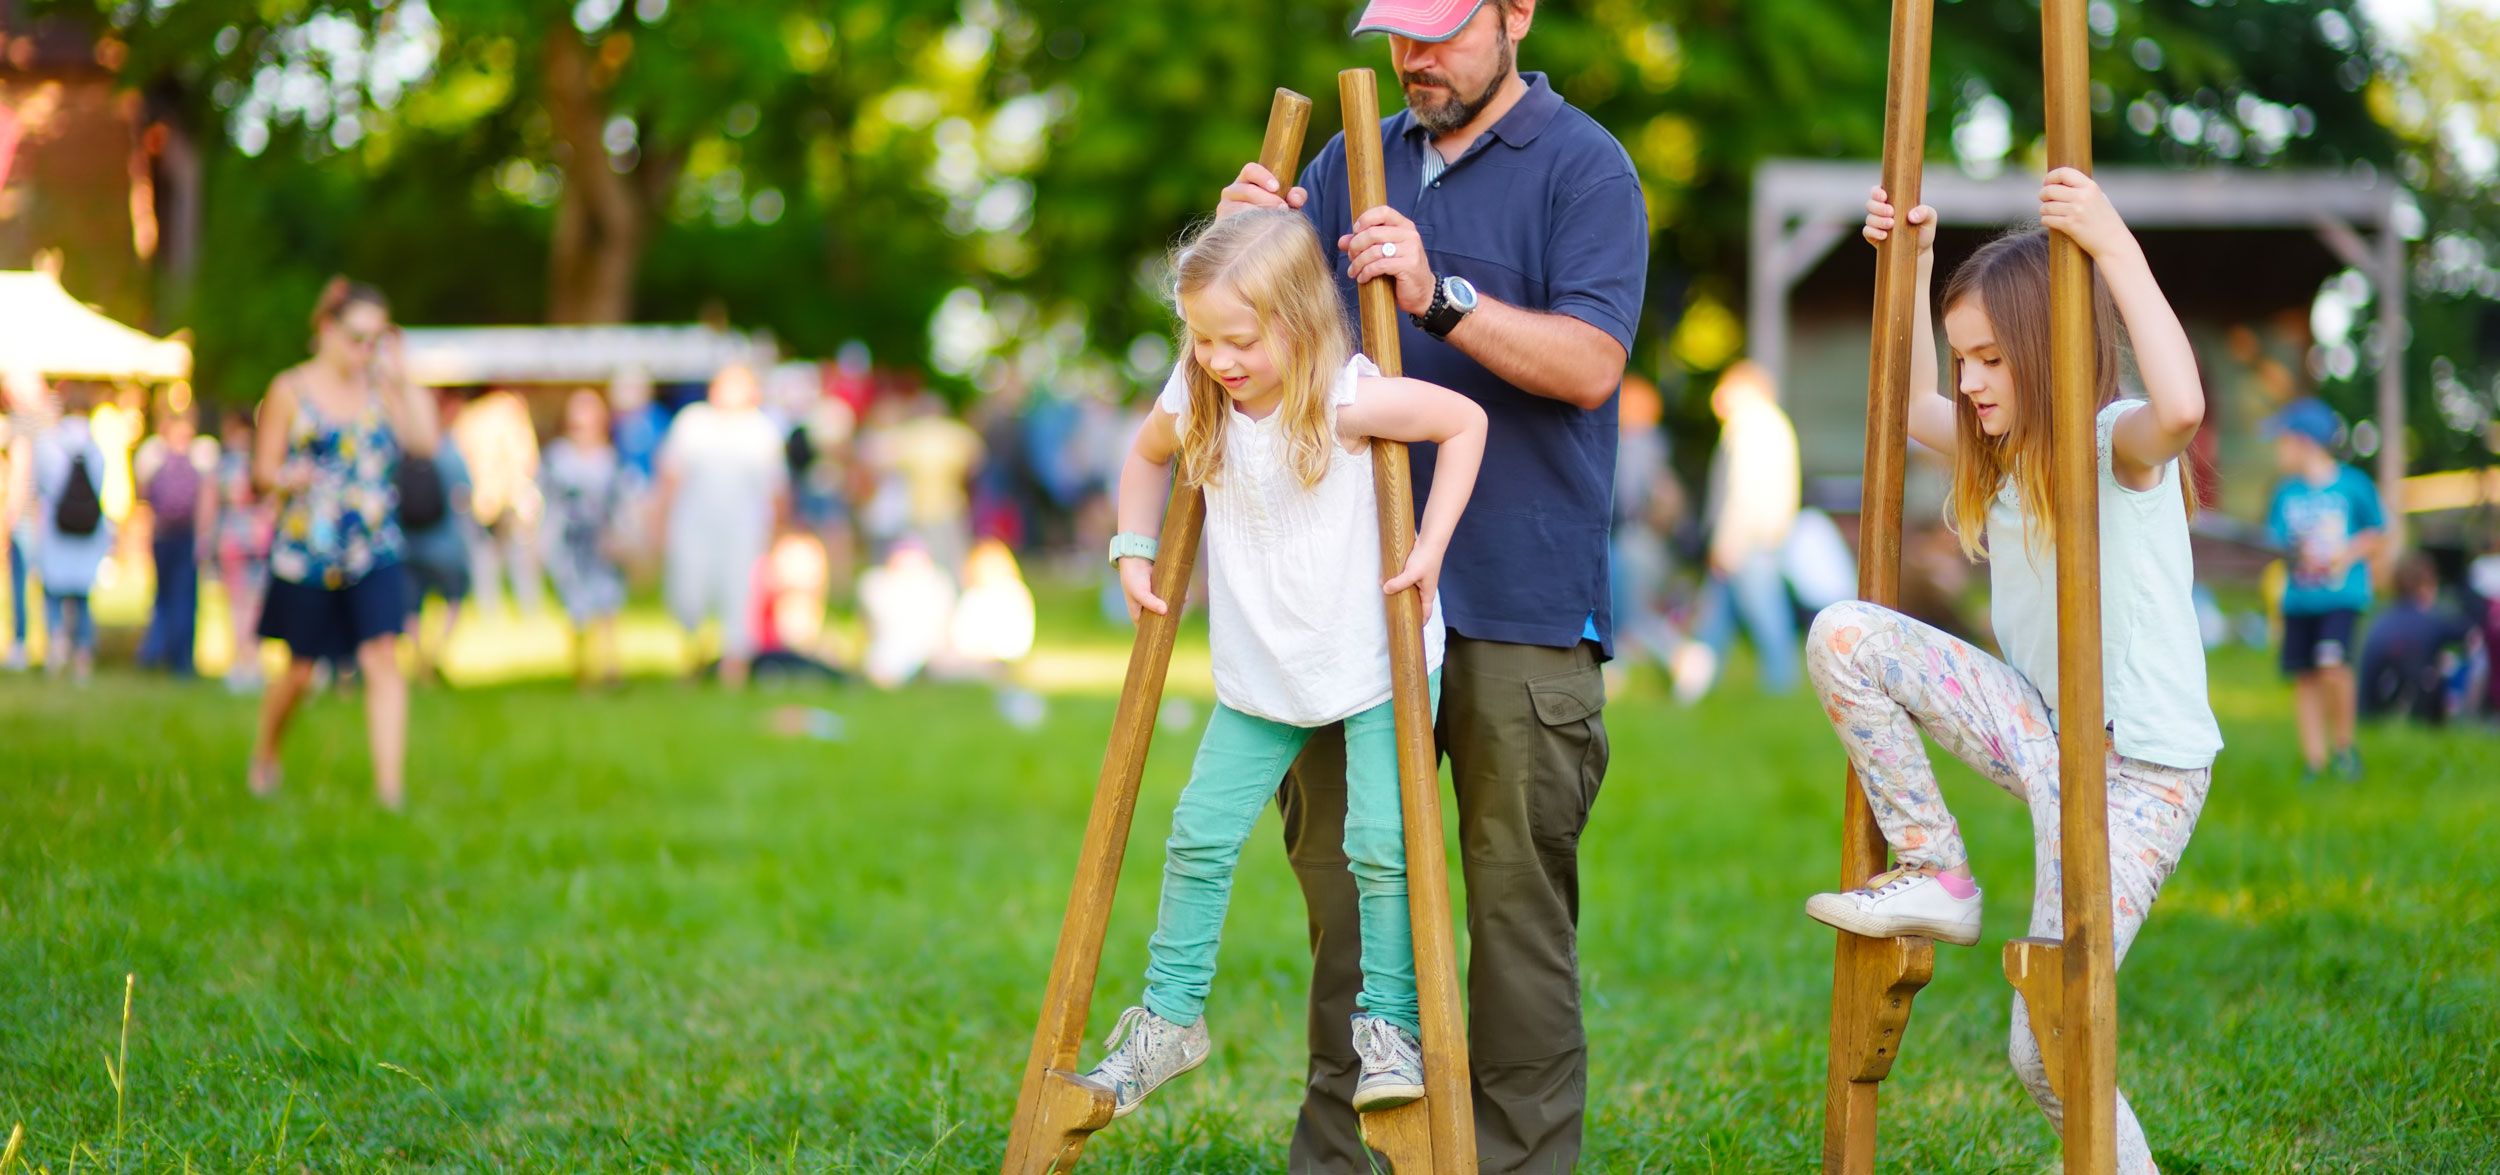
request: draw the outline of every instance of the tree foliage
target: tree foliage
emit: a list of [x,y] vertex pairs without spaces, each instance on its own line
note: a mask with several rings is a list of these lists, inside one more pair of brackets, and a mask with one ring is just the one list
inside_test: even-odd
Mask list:
[[[2419,199],[2420,218],[2409,264],[2410,337],[2399,341],[2409,397],[2407,451],[2416,470],[2492,465],[2500,447],[2500,295],[2500,14],[2454,7],[2437,15],[2437,33],[2379,51],[2377,75],[2366,90],[2372,110],[2396,137],[2400,174]],[[2367,371],[2358,365],[2350,377],[2329,380],[2329,392],[2356,415],[2372,410]],[[2364,338],[2370,369],[2387,360],[2389,341],[2371,334]]]
[[[1618,136],[1639,168],[1651,208],[1653,270],[1642,347],[1634,362],[1674,386],[1685,373],[1708,374],[1739,356],[1751,175],[1770,157],[1870,158],[1879,150],[1890,16],[1886,5],[1837,0],[1592,0],[1542,6],[1519,58]],[[1075,93],[1074,109],[1039,177],[1050,268],[1022,288],[1088,308],[1097,339],[1108,345],[1167,328],[1168,315],[1137,274],[1255,150],[1269,87],[1286,81],[1320,99],[1314,142],[1333,130],[1333,72],[1349,64],[1389,71],[1381,39],[1337,40],[1351,6],[1180,2],[1162,22],[1072,4],[1044,10],[1049,27],[1071,30],[1067,57],[1033,61],[1034,75]],[[2101,161],[2191,166],[2389,166],[2394,149],[2359,94],[2372,69],[2353,2],[2149,4],[2104,2],[2092,5],[2095,151]],[[2044,153],[2038,4],[2024,0],[1944,0],[1935,6],[1928,158],[1977,168],[2038,166]],[[1688,426],[1706,434],[1705,407],[1696,395],[1681,402]],[[1988,126],[2001,127],[2002,144],[1988,153]],[[1399,104],[1384,75],[1384,109]]]
[[[943,379],[975,391],[1002,358],[1082,367],[1109,383],[1136,342],[1169,333],[1151,266],[1255,148],[1270,91],[1287,84],[1317,99],[1312,149],[1335,129],[1334,73],[1352,64],[1380,70],[1385,109],[1399,103],[1381,40],[1345,36],[1356,5],[1338,0],[1162,0],[1145,7],[1052,0],[429,0],[188,0],[97,9],[131,46],[124,73],[208,144],[207,232],[193,308],[210,395],[244,394],[300,346],[301,313],[321,275],[345,269],[384,283],[411,322],[722,316],[814,355],[860,337],[887,363],[934,366]],[[1652,205],[1654,273],[1640,367],[1708,371],[1742,351],[1729,308],[1741,304],[1749,176],[1770,156],[1868,157],[1879,144],[1888,12],[1854,0],[1588,0],[1544,5],[1520,58],[1618,135],[1640,169]],[[2353,0],[2095,1],[2092,63],[2099,158],[2183,166],[2398,166],[2398,147],[2363,95],[2383,70]],[[1929,153],[1980,169],[2034,164],[2040,123],[2038,8],[2035,0],[1943,0],[1937,6]]]

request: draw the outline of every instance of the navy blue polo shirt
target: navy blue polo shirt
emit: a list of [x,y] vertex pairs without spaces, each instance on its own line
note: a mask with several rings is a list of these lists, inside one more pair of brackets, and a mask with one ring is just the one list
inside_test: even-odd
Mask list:
[[[1421,175],[1430,135],[1404,110],[1382,122],[1388,204],[1415,222],[1436,277],[1463,276],[1486,296],[1512,306],[1567,315],[1601,329],[1629,352],[1644,295],[1649,233],[1637,172],[1620,144],[1588,115],[1566,103],[1539,73],[1527,73],[1524,97],[1426,187]],[[1484,407],[1491,425],[1478,482],[1450,543],[1440,587],[1448,628],[1471,639],[1567,648],[1583,639],[1592,623],[1603,652],[1611,657],[1612,627],[1606,559],[1619,419],[1614,398],[1592,411],[1527,393],[1504,381],[1448,342],[1435,339],[1400,315],[1403,374],[1460,391]],[[1334,242],[1352,226],[1341,133],[1302,172],[1306,212],[1327,242],[1349,312],[1357,297]],[[1425,500],[1434,466],[1435,446],[1412,446],[1418,506]]]

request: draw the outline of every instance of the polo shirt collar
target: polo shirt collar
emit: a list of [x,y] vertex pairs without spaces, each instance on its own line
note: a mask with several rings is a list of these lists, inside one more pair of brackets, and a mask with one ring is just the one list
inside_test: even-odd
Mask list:
[[[1494,124],[1489,133],[1515,149],[1525,148],[1538,137],[1564,105],[1563,99],[1551,87],[1543,72],[1527,72],[1520,75],[1528,90],[1520,100]],[[1402,111],[1399,117],[1403,120],[1402,134],[1408,137],[1426,136],[1424,129],[1414,118],[1411,111]]]

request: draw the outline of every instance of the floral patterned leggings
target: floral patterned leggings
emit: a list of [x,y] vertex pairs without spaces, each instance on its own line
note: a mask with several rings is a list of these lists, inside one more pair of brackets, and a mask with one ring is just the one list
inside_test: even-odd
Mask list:
[[[1920,732],[2030,807],[2035,839],[2035,886],[2029,934],[2060,938],[2062,925],[2059,749],[2040,690],[2011,667],[1942,631],[1876,605],[1850,600],[1827,608],[1816,618],[1807,643],[1808,672],[1855,769],[1887,841],[1902,864],[1943,870],[1968,863],[1958,826],[1942,799]],[[2121,964],[2164,882],[2177,865],[2206,798],[2211,768],[2179,769],[2118,756],[2113,749],[2107,761],[2114,947]],[[2050,1086],[2022,998],[2012,998],[2009,1056],[2024,1086],[2053,1125],[2062,1128],[2061,1106]],[[2156,1171],[2140,1126],[2122,1093],[2118,1100],[2118,1169],[2126,1173]]]

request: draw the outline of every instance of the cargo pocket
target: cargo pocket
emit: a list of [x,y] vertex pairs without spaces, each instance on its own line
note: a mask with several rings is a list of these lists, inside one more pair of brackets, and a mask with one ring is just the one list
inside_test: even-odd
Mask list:
[[1531,790],[1532,834],[1541,849],[1572,851],[1589,817],[1607,764],[1608,746],[1602,723],[1605,689],[1601,667],[1591,665],[1529,679],[1526,683],[1541,742],[1536,758],[1538,776]]

